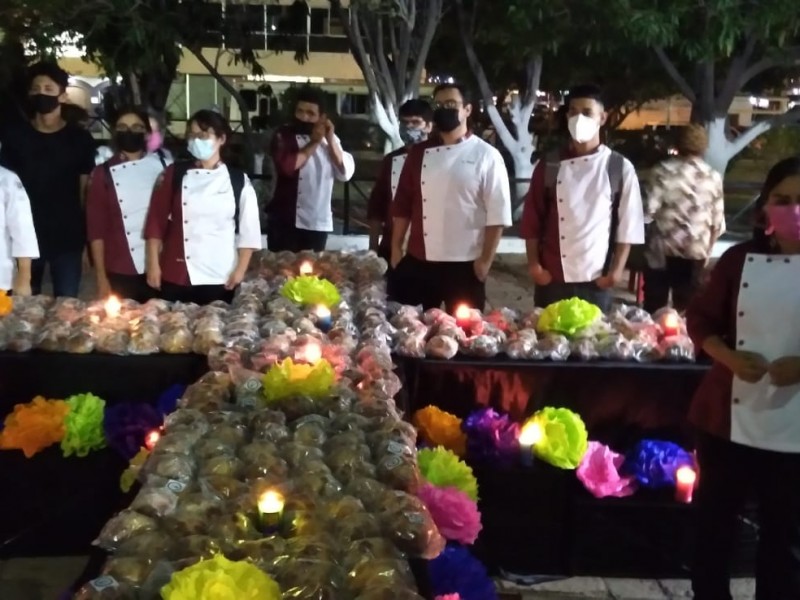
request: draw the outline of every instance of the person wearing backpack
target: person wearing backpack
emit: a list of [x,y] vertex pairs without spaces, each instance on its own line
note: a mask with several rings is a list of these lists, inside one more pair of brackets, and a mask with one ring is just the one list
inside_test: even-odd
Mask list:
[[128,107],[120,110],[115,120],[112,141],[112,157],[94,169],[90,177],[86,208],[87,231],[96,277],[98,298],[104,298],[113,293],[120,297],[145,302],[153,296],[154,290],[148,286],[145,273],[145,256],[144,225],[154,186],[158,178],[167,166],[167,162],[158,156],[147,152],[147,137],[150,133],[150,123],[147,113],[137,107]]
[[521,235],[526,241],[529,272],[535,283],[534,300],[537,307],[545,307],[560,300],[577,297],[597,305],[606,312],[611,308],[613,288],[622,277],[632,244],[644,244],[643,205],[635,169],[628,160],[601,143],[600,130],[607,118],[599,87],[582,84],[571,89],[566,99],[567,123],[571,139],[568,147],[539,161],[534,170],[529,191],[524,201]]
[[147,284],[160,292],[160,297],[168,301],[191,302],[203,305],[219,300],[230,302],[237,287],[243,279],[253,252],[261,248],[261,233],[256,192],[244,172],[226,165],[221,158],[221,151],[232,135],[227,119],[214,111],[202,110],[193,115],[187,125],[188,150],[195,160],[176,163],[167,168],[154,189],[145,225]]

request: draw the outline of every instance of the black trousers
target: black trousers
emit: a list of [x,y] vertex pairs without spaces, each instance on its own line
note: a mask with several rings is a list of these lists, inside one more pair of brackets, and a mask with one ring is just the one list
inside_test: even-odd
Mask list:
[[156,297],[156,291],[147,284],[146,275],[127,275],[111,273],[107,273],[108,278],[112,292],[120,298],[128,298],[140,303],[145,303],[150,299]]
[[200,305],[206,305],[219,300],[230,303],[233,299],[236,290],[227,290],[224,285],[206,285],[184,286],[162,281],[160,298],[171,302],[192,303]]
[[421,305],[424,309],[439,308],[444,304],[446,312],[453,314],[458,305],[463,303],[483,311],[486,301],[485,283],[480,281],[475,274],[473,262],[437,262],[425,261],[406,255],[397,266],[389,277],[391,293],[390,299],[400,303],[415,306]]
[[672,307],[679,311],[685,311],[691,298],[699,287],[705,261],[687,259],[675,257],[666,257],[666,265],[664,269],[646,269],[644,281],[644,309],[651,313],[669,305],[670,290],[672,293]]
[[274,252],[288,251],[296,253],[306,250],[320,252],[325,249],[328,233],[301,229],[291,224],[272,219],[267,222],[267,242],[268,250]]
[[556,302],[574,297],[579,298],[596,305],[606,314],[610,309],[613,300],[612,291],[599,288],[595,282],[573,283],[553,283],[543,286],[536,286],[534,292],[534,303],[536,307],[544,308]]
[[699,486],[694,499],[696,526],[695,558],[692,579],[695,600],[732,600],[729,586],[731,553],[735,540],[738,515],[748,498],[755,498],[758,506],[759,534],[756,574],[756,600],[795,600],[800,598],[800,454],[771,452],[741,445],[705,434],[698,434],[697,453],[699,465]]

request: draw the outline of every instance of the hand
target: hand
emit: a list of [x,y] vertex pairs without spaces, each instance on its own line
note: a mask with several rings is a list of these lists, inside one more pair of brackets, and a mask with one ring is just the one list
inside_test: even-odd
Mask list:
[[552,275],[546,270],[538,263],[529,266],[529,272],[536,285],[540,286],[544,286],[549,285],[552,281]]
[[607,275],[602,276],[595,280],[595,284],[601,289],[605,290],[607,289],[611,289],[615,287],[620,278],[619,274],[614,273],[610,273]]
[[157,290],[161,290],[161,272],[160,265],[156,263],[157,264],[148,264],[146,271],[147,284],[152,288]]
[[104,299],[111,295],[112,292],[109,280],[108,280],[107,276],[98,274],[97,279],[97,295],[99,299]]
[[398,264],[400,263],[403,257],[402,249],[392,249],[390,262],[392,269],[396,269]]
[[312,143],[320,143],[326,135],[327,127],[326,123],[327,119],[322,118],[316,123],[315,123],[310,136]]
[[87,271],[91,270],[92,264],[90,258],[89,249],[84,249],[82,256],[82,270]]
[[15,277],[12,286],[12,291],[14,296],[30,296],[32,293],[30,282],[30,276],[22,276],[18,273]]
[[474,261],[473,266],[475,275],[478,280],[482,282],[485,282],[488,276],[491,267],[492,261],[479,258]]
[[325,136],[330,143],[334,138],[335,131],[335,127],[332,121],[326,117],[324,118],[325,128]]
[[779,387],[791,386],[800,383],[800,356],[788,356],[776,360],[769,365],[768,370],[772,384]]
[[228,280],[225,285],[225,289],[232,290],[236,288],[243,280],[246,272],[237,268],[230,276]]
[[728,368],[740,379],[749,383],[758,383],[767,373],[770,366],[766,359],[759,354],[745,351],[733,351],[730,357],[727,361]]

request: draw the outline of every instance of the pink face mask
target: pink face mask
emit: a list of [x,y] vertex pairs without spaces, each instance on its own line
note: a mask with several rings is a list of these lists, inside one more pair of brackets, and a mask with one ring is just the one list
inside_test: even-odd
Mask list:
[[162,147],[163,141],[163,137],[160,131],[153,131],[148,135],[147,142],[147,152],[154,152]]
[[790,205],[770,205],[765,208],[769,225],[766,231],[767,235],[775,234],[779,238],[795,241],[800,241],[800,205],[796,204]]

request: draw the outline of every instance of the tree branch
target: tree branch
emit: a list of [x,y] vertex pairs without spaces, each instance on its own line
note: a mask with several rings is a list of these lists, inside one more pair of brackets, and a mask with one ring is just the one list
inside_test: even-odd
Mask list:
[[747,37],[745,46],[743,50],[733,58],[727,72],[723,86],[715,101],[714,109],[716,114],[722,115],[727,113],[736,95],[743,86],[742,77],[753,54],[759,37],[751,33]]
[[[443,5],[443,0],[428,0],[425,4],[426,8],[425,17],[419,46],[416,53],[413,66],[408,75],[409,79],[403,92],[403,96],[400,100],[404,100],[418,93],[420,82],[427,57],[437,28],[442,15]],[[419,18],[414,11],[414,19]],[[409,36],[413,35],[413,29]]]
[[775,128],[785,125],[792,124],[796,124],[800,122],[800,107],[788,111],[780,115],[764,120],[758,122],[743,132],[733,140],[728,142],[728,153],[731,157],[735,156],[761,135]]
[[678,70],[675,64],[668,56],[661,45],[654,48],[657,57],[668,74],[677,85],[681,93],[692,103],[696,102],[697,98],[695,92]]
[[753,63],[742,72],[738,81],[737,91],[742,88],[750,81],[762,73],[772,68],[783,66],[789,66],[795,64],[800,58],[800,46],[795,46],[781,50],[780,56],[775,56],[767,57]]
[[468,64],[476,79],[481,97],[488,110],[489,106],[493,105],[493,92],[488,80],[486,73],[477,55],[473,41],[473,31],[470,29],[463,2],[463,0],[455,0],[455,5],[460,36],[465,52]]

